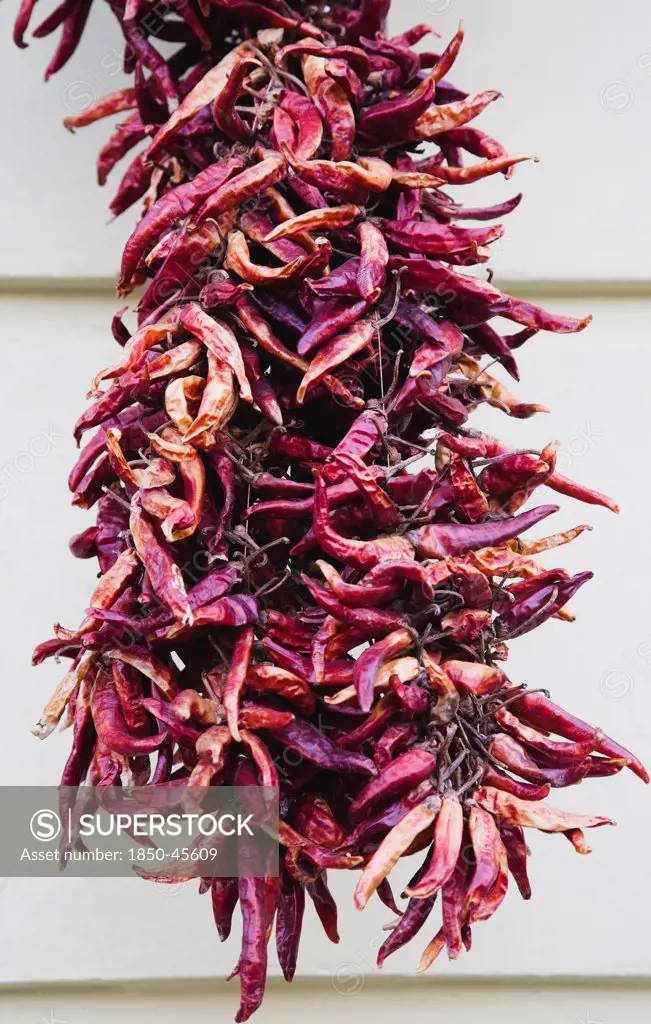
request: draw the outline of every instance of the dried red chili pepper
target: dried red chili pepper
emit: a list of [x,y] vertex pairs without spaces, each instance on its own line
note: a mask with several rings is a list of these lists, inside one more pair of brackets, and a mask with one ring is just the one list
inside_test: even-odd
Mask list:
[[430,798],[408,812],[400,822],[390,831],[368,863],[356,888],[354,897],[356,908],[363,909],[371,895],[412,843],[414,839],[431,826],[438,816],[441,803],[438,798]]

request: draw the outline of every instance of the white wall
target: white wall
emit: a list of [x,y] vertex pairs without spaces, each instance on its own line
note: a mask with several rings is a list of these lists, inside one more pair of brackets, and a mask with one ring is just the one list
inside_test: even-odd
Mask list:
[[[618,497],[622,516],[564,501],[558,528],[591,521],[596,529],[562,552],[562,565],[595,569],[595,580],[576,598],[577,623],[552,623],[514,645],[510,673],[531,686],[549,686],[569,708],[600,724],[650,762],[651,634],[647,580],[651,564],[647,454],[651,300],[617,294],[617,283],[648,279],[650,81],[644,71],[651,26],[643,0],[616,7],[605,0],[521,4],[511,0],[413,0],[399,7],[396,25],[429,18],[448,35],[461,15],[466,23],[468,44],[456,78],[469,88],[500,87],[506,98],[485,115],[485,125],[515,148],[536,150],[544,160],[494,191],[525,187],[526,201],[512,219],[497,264],[502,277],[520,282],[518,293],[567,312],[595,314],[595,325],[578,337],[539,336],[522,351],[522,396],[551,406],[552,415],[513,424],[491,414],[489,426],[524,445],[562,440],[561,470]],[[105,227],[107,198],[91,181],[94,155],[105,134],[101,125],[71,137],[56,125],[85,82],[103,92],[116,87],[102,62],[116,38],[109,19],[94,11],[89,37],[76,64],[45,88],[39,78],[49,44],[35,42],[26,53],[15,53],[6,40],[14,2],[0,4],[0,38],[4,38],[0,99],[8,146],[0,168],[0,270],[3,390],[0,405],[0,542],[3,716],[0,783],[50,783],[65,759],[68,737],[56,735],[40,744],[28,731],[60,673],[52,662],[31,671],[28,658],[35,643],[49,635],[54,618],[73,625],[83,610],[93,574],[90,564],[70,559],[65,540],[85,524],[84,514],[70,508],[64,482],[75,452],[69,434],[94,369],[111,356],[108,323],[115,304],[107,287],[91,295],[69,290],[62,278],[84,283],[113,276],[127,223]],[[561,837],[532,837],[534,898],[527,906],[513,893],[495,920],[476,929],[475,948],[454,967],[443,962],[431,973],[446,983],[398,980],[414,971],[419,943],[390,960],[382,972],[395,979],[388,989],[371,966],[387,914],[372,906],[361,916],[350,909],[350,878],[337,880],[343,919],[341,946],[331,947],[310,915],[299,967],[302,976],[325,980],[290,991],[273,986],[260,1023],[306,1012],[387,1021],[405,1007],[415,1020],[438,1019],[516,1021],[525,1013],[532,1023],[636,1024],[648,1019],[648,990],[625,980],[651,978],[651,958],[644,920],[651,909],[651,888],[645,853],[651,838],[647,792],[630,773],[556,796],[557,804],[615,816],[619,828],[592,834],[593,856],[580,859]],[[0,985],[0,1020],[20,1023],[53,1017],[69,1024],[110,1020],[229,1020],[235,994],[223,986],[85,991],[77,982],[221,977],[237,959],[235,935],[222,951],[213,932],[209,908],[189,886],[176,893],[135,881],[0,881]],[[562,298],[544,294],[544,280],[567,292]],[[31,279],[28,290],[11,290],[15,279]],[[611,991],[600,984],[606,975],[621,979]],[[567,282],[588,281],[582,295]],[[461,988],[452,978],[481,979]]]

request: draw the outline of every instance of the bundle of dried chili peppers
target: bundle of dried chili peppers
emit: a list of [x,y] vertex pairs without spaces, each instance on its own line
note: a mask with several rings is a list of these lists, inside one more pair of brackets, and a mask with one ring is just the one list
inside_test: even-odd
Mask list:
[[[329,938],[338,942],[337,911],[327,883],[328,869],[358,870],[355,903],[361,909],[375,893],[399,918],[379,951],[379,963],[426,928],[425,970],[445,947],[451,959],[470,946],[472,925],[493,915],[506,895],[509,873],[525,899],[530,896],[525,828],[562,834],[583,854],[585,829],[610,824],[607,818],[558,811],[545,802],[551,790],[629,768],[648,783],[643,764],[614,740],[506,674],[507,642],[554,618],[572,619],[565,605],[592,574],[544,568],[534,557],[575,539],[587,526],[530,540],[528,531],[557,511],[552,504],[521,510],[539,486],[617,511],[612,500],[557,473],[555,443],[538,452],[518,450],[469,426],[470,413],[485,402],[512,417],[527,418],[543,407],[520,400],[490,370],[493,363],[517,380],[516,349],[540,331],[576,332],[589,322],[552,314],[494,289],[481,270],[519,196],[488,209],[462,205],[447,190],[498,173],[508,178],[521,160],[471,123],[498,93],[465,94],[446,79],[463,39],[462,27],[443,52],[416,52],[427,25],[390,38],[384,31],[385,2],[319,7],[232,0],[168,8],[158,37],[182,44],[168,61],[158,54],[144,25],[152,4],[110,2],[124,31],[134,84],[66,122],[71,129],[114,113],[129,112],[100,154],[100,179],[137,143],[144,142],[111,204],[115,214],[146,195],[143,216],[124,249],[119,286],[122,295],[144,284],[133,332],[117,314],[112,325],[120,356],[91,381],[92,402],[74,427],[83,448],[69,479],[74,505],[96,509],[96,523],[70,542],[75,556],[99,559],[100,578],[78,629],[58,627],[34,658],[69,657],[73,664],[43,713],[37,732],[44,737],[63,720],[73,727],[73,749],[63,774],[63,784],[258,782],[280,788],[282,864],[281,878],[208,880],[219,937],[226,938],[238,902],[243,920],[240,1022],[262,1001],[272,923],[284,977],[293,978],[307,893]],[[89,4],[78,0],[47,20],[64,26],[59,67],[78,40]],[[410,854],[417,864],[399,910],[388,880],[392,866]],[[21,41],[32,3],[23,3],[16,35]],[[508,334],[495,318],[516,324]],[[437,898],[443,917],[432,925]]]

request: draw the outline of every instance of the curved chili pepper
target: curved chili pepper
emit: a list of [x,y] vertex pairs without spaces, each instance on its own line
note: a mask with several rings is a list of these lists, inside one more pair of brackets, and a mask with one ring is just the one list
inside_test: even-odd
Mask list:
[[76,704],[73,722],[73,743],[62,773],[60,787],[76,787],[82,784],[90,765],[97,737],[88,693],[84,691],[79,694]]
[[[565,711],[541,693],[526,693],[514,701],[512,707],[528,724],[557,734],[575,742],[591,741],[595,736],[595,728],[582,720]],[[649,783],[649,775],[639,759],[624,747],[598,731],[595,749],[600,753],[611,758],[621,758],[628,762],[631,769],[645,782]]]
[[327,563],[320,560],[315,563],[323,574],[331,590],[341,603],[350,607],[370,608],[384,604],[396,595],[398,588],[397,584],[391,581],[385,582],[381,581],[358,584],[352,584],[345,582],[337,571]]
[[406,622],[404,616],[398,614],[385,612],[374,608],[352,608],[342,603],[328,590],[309,577],[303,574],[301,579],[317,603],[340,621],[376,633],[383,633],[401,626]]
[[543,587],[529,596],[517,601],[495,620],[495,628],[498,635],[514,637],[526,633],[559,612],[583,584],[593,578],[593,572],[583,572],[565,581]]
[[227,681],[224,693],[223,700],[228,725],[234,739],[240,742],[239,725],[239,711],[241,694],[245,684],[254,637],[254,633],[251,627],[247,627],[239,636],[235,642]]
[[305,888],[289,876],[284,876],[281,881],[281,888],[276,923],[276,947],[279,961],[285,980],[291,982],[294,976],[301,933],[305,902]]
[[411,789],[431,776],[436,768],[436,756],[424,750],[417,748],[405,752],[397,757],[374,779],[363,788],[349,807],[349,818],[355,824],[365,818],[371,810]]
[[433,796],[411,810],[392,828],[366,866],[355,890],[354,901],[357,909],[364,909],[368,900],[380,883],[389,873],[404,853],[408,850],[414,839],[431,826],[437,817],[442,802]]
[[394,503],[378,482],[377,475],[370,470],[358,456],[346,451],[335,452],[332,455],[333,463],[339,465],[349,475],[364,498],[365,502],[378,526],[385,530],[394,529],[399,519],[399,513]]
[[314,105],[307,98],[296,92],[285,90],[282,95],[279,106],[292,117],[296,125],[297,131],[297,140],[294,152],[297,158],[301,160],[308,160],[320,149],[323,133],[323,125],[319,113]]
[[558,742],[530,727],[525,725],[513,714],[505,708],[500,708],[495,713],[495,720],[505,729],[532,751],[553,759],[555,763],[571,765],[583,760],[596,749],[601,737],[599,730],[594,730],[593,735],[586,740],[575,742]]
[[438,558],[466,553],[484,547],[500,544],[517,536],[550,515],[558,511],[558,506],[548,505],[536,508],[509,519],[466,526],[458,525],[438,525],[426,526],[408,533],[409,538],[421,557]]
[[574,814],[558,810],[541,803],[530,803],[500,792],[489,787],[484,787],[477,792],[476,799],[478,804],[497,816],[500,825],[530,827],[546,832],[557,832],[575,828],[590,828],[614,824],[609,818],[596,816]]
[[463,28],[461,25],[456,35],[438,61],[432,72],[410,93],[395,101],[386,101],[372,107],[362,115],[358,128],[364,134],[381,136],[386,127],[390,124],[392,132],[403,132],[418,120],[430,106],[434,98],[437,84],[444,78],[454,62],[459,51],[463,38]]
[[241,397],[248,401],[253,400],[240,349],[232,332],[226,325],[208,316],[194,302],[183,306],[180,318],[180,322],[188,331],[196,336],[217,358],[225,361],[234,373],[240,386]]
[[[529,781],[542,784],[548,783],[554,788],[563,788],[575,784],[584,778],[587,773],[589,762],[585,761],[575,762],[568,766],[550,767],[542,767],[529,755],[524,747],[510,736],[504,733],[497,733],[489,745],[490,754],[509,770]],[[558,763],[550,760],[552,764]]]
[[503,791],[524,800],[542,801],[549,795],[551,788],[549,783],[537,785],[514,779],[494,766],[489,764],[486,768],[482,780],[485,785]]
[[191,181],[183,184],[165,193],[152,205],[133,231],[124,248],[118,284],[118,289],[123,292],[136,270],[146,250],[162,237],[163,232],[180,219],[188,215],[214,191],[218,188],[235,173],[243,169],[245,161],[240,157],[233,157],[225,161],[216,163],[202,171]]
[[241,989],[241,1002],[235,1020],[241,1022],[248,1020],[262,1002],[266,982],[267,962],[267,945],[266,936],[267,924],[265,906],[265,891],[264,878],[238,878],[238,893],[242,915],[243,933],[241,950],[238,966]]
[[214,877],[210,879],[211,885],[211,897],[214,920],[221,941],[224,942],[230,934],[232,923],[232,916],[239,899],[238,879],[231,877]]
[[296,720],[281,729],[268,730],[272,739],[282,743],[284,747],[292,750],[311,763],[321,768],[344,773],[357,773],[374,777],[376,768],[370,759],[360,754],[344,751],[325,736],[314,726],[306,722]]
[[431,860],[423,875],[415,885],[406,887],[405,893],[413,898],[425,898],[430,897],[449,881],[456,866],[461,849],[463,834],[463,813],[461,805],[455,794],[444,796],[434,826],[433,852]]
[[405,945],[420,932],[430,915],[437,897],[436,895],[423,899],[410,899],[409,903],[399,922],[385,940],[378,951],[377,962],[378,968],[382,966],[387,957]]
[[156,593],[182,623],[193,623],[193,613],[187,595],[181,572],[169,551],[158,541],[151,526],[142,509],[140,499],[136,495],[131,504],[130,527],[136,551],[146,570]]
[[387,558],[403,558],[407,560],[413,557],[413,548],[406,538],[396,535],[382,536],[373,541],[363,542],[344,537],[336,533],[330,525],[326,486],[321,476],[317,473],[315,491],[313,524],[316,538],[323,551],[331,556],[361,567],[370,568]]
[[328,887],[325,871],[313,881],[306,885],[306,890],[313,902],[317,914],[327,936],[334,944],[339,942],[337,911],[336,903]]
[[414,639],[414,633],[409,628],[400,628],[382,640],[375,643],[359,656],[353,670],[353,679],[360,706],[364,711],[369,711],[373,703],[376,677],[382,663],[389,660],[399,653],[412,646]]

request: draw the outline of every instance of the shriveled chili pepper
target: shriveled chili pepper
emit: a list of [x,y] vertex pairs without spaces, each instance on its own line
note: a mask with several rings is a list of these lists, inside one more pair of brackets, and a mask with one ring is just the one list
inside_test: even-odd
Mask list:
[[466,662],[453,659],[449,659],[443,665],[445,672],[455,685],[477,696],[489,694],[501,688],[506,680],[505,674],[497,666],[491,666],[477,662]]
[[416,748],[400,755],[385,768],[377,778],[368,783],[349,806],[349,816],[352,822],[356,823],[365,818],[369,811],[411,789],[431,776],[436,768],[436,756],[423,749]]
[[126,244],[122,259],[118,288],[123,291],[130,281],[146,251],[176,222],[190,213],[235,173],[244,169],[244,160],[240,157],[233,157],[228,160],[211,165],[200,173],[191,181],[180,185],[164,194],[150,208],[134,230]]
[[[513,710],[523,717],[526,722],[535,727],[552,732],[576,742],[591,741],[595,735],[595,728],[565,711],[541,693],[527,693],[518,698],[513,705]],[[624,747],[601,733],[597,738],[596,750],[607,757],[622,758],[630,762],[631,769],[645,782],[649,783],[649,775],[639,759]]]
[[369,345],[373,336],[373,325],[367,321],[361,321],[353,327],[341,334],[333,336],[319,351],[310,363],[297,392],[296,399],[299,405],[303,403],[307,391],[330,371],[336,368]]
[[509,540],[535,525],[543,519],[559,510],[557,506],[541,506],[509,519],[466,526],[456,525],[435,525],[422,527],[407,534],[420,557],[440,558],[450,555],[464,554],[469,551],[502,543]]
[[340,602],[348,606],[367,608],[381,605],[393,598],[397,592],[397,584],[391,581],[385,583],[381,582],[364,585],[350,584],[344,581],[338,572],[327,563],[321,560],[316,563],[326,579],[331,589]]
[[360,706],[365,711],[370,710],[373,702],[376,677],[382,663],[391,659],[397,654],[413,645],[414,635],[410,629],[400,628],[374,644],[370,647],[357,659],[353,672],[353,680],[356,690]]
[[248,48],[245,43],[230,52],[197,83],[184,98],[167,122],[159,130],[148,148],[147,157],[152,160],[163,148],[170,138],[177,132],[203,108],[215,101],[227,83],[229,74],[238,62],[242,54],[247,52]]
[[382,135],[384,130],[390,125],[393,132],[397,129],[401,134],[419,119],[429,108],[435,96],[436,86],[445,76],[456,59],[463,37],[463,27],[459,31],[436,64],[432,72],[411,92],[395,101],[385,101],[370,108],[360,119],[359,129],[362,133],[372,135]]
[[306,84],[312,100],[328,128],[331,138],[331,154],[333,160],[347,160],[350,155],[355,134],[355,116],[345,91],[340,84],[330,77],[327,72],[327,62],[321,57],[307,55],[302,57],[302,69]]
[[253,400],[241,353],[234,335],[226,325],[208,316],[195,304],[191,303],[183,307],[180,320],[181,324],[201,341],[217,358],[225,361],[230,367],[238,380],[241,397],[248,401]]
[[407,887],[405,891],[411,898],[426,898],[431,896],[448,882],[454,870],[460,853],[463,836],[463,814],[461,805],[455,794],[444,795],[434,826],[433,852],[430,863],[416,885]]
[[366,299],[362,299],[353,303],[340,299],[335,299],[328,303],[322,308],[298,341],[297,350],[302,355],[308,354],[330,340],[342,330],[357,323],[370,307]]
[[238,879],[231,877],[214,877],[210,879],[211,885],[211,900],[215,924],[221,941],[224,942],[230,934],[232,923],[232,916],[239,899]]
[[360,215],[361,211],[359,207],[353,204],[349,204],[338,207],[329,207],[325,209],[307,212],[282,223],[275,228],[267,237],[266,241],[272,241],[280,238],[289,237],[308,231],[343,228],[349,225]]
[[614,824],[609,818],[596,816],[575,814],[555,809],[541,803],[530,803],[485,786],[477,792],[476,799],[479,805],[497,817],[500,825],[530,827],[546,832],[557,832],[575,828],[590,828]]
[[436,895],[423,899],[411,899],[399,922],[393,929],[378,951],[377,961],[378,967],[382,966],[387,957],[405,945],[418,934],[429,918],[436,899]]
[[491,755],[507,768],[526,780],[541,784],[549,783],[553,788],[563,788],[575,784],[585,778],[589,765],[587,760],[576,762],[566,765],[562,761],[551,758],[545,760],[554,767],[541,767],[520,743],[504,733],[496,733],[490,744]]
[[181,622],[192,623],[193,615],[180,569],[169,552],[157,539],[151,525],[142,509],[140,499],[136,496],[131,504],[130,527],[137,553],[148,574],[155,592]]
[[407,813],[399,823],[392,828],[366,866],[355,890],[354,901],[357,909],[363,909],[380,882],[384,879],[416,838],[433,824],[439,813],[441,801],[435,797],[426,800]]
[[314,726],[308,723],[297,720],[278,730],[270,730],[271,737],[317,766],[344,773],[356,773],[366,776],[374,776],[377,771],[371,760],[360,754],[344,751],[333,743]]
[[241,951],[238,966],[241,989],[241,1003],[235,1019],[239,1022],[246,1021],[259,1006],[263,999],[266,980],[267,962],[266,920],[264,890],[264,880],[260,878],[238,878],[238,893],[242,916],[243,934]]
[[306,885],[306,890],[313,902],[317,914],[327,936],[334,944],[339,942],[337,909],[335,901],[328,886],[325,871],[312,882]]
[[583,572],[559,583],[543,586],[532,594],[513,604],[496,620],[495,628],[499,636],[509,635],[510,637],[522,635],[558,613],[583,584],[593,578],[592,572]]
[[[262,348],[282,361],[304,372],[308,370],[310,364],[298,355],[290,351],[273,333],[268,324],[259,314],[253,305],[243,297],[237,304],[238,314],[247,328],[251,332]],[[322,379],[322,383],[335,395],[341,398],[349,405],[363,404],[352,395],[343,383],[327,373]]]
[[209,218],[213,219],[229,210],[240,206],[247,200],[256,195],[261,191],[280,182],[286,176],[286,163],[281,154],[270,154],[262,160],[232,177],[212,193],[192,216],[188,226],[190,232],[196,230]]
[[112,676],[105,672],[99,672],[92,688],[91,697],[91,709],[94,723],[98,736],[108,749],[118,754],[134,755],[149,754],[158,749],[167,741],[168,733],[163,731],[149,737],[139,737],[130,735],[120,709],[119,702]]
[[[256,518],[260,516],[277,516],[282,519],[307,518],[312,518],[314,503],[313,492],[309,497],[292,499],[279,499],[257,503],[248,507],[242,514],[243,519]],[[356,497],[360,497],[360,493],[353,480],[345,480],[328,488],[328,501],[334,507],[345,504]]]
[[507,708],[500,708],[495,714],[495,719],[499,724],[527,746],[532,751],[554,759],[555,763],[571,764],[583,760],[595,750],[601,738],[599,731],[594,729],[592,737],[581,741],[565,742],[555,741],[531,727],[525,725],[513,714]]
[[249,626],[240,634],[235,643],[223,699],[227,718],[227,722],[234,739],[239,742],[240,738],[239,729],[239,711],[241,694],[245,683],[254,636],[253,630]]
[[518,826],[508,826],[500,825],[500,835],[506,851],[508,866],[523,899],[527,900],[531,898],[531,888],[527,873],[527,861],[528,851],[522,828]]
[[286,981],[292,981],[294,976],[301,933],[305,902],[305,888],[288,876],[284,876],[281,882],[281,890],[276,923],[276,947],[279,961],[283,975]]
[[365,630],[369,630],[375,633],[382,633],[402,625],[405,621],[404,616],[394,613],[390,613],[372,608],[352,608],[343,604],[326,588],[304,575],[302,580],[316,602],[338,620]]
[[409,559],[413,558],[413,549],[408,539],[397,535],[382,536],[373,541],[365,542],[345,538],[336,533],[330,525],[326,486],[321,477],[317,474],[316,481],[313,524],[317,541],[325,553],[361,567],[369,568],[388,558],[400,558]]
[[376,477],[357,455],[344,451],[334,452],[332,458],[334,463],[340,465],[355,483],[370,510],[375,521],[381,529],[389,530],[395,527],[399,519],[398,510],[386,491],[382,489]]
[[81,785],[85,777],[91,761],[96,741],[96,734],[91,709],[89,696],[87,690],[82,689],[77,699],[73,722],[73,740],[71,750],[63,769],[60,783],[60,787],[75,787]]
[[285,90],[282,95],[280,102],[280,109],[287,112],[296,124],[297,140],[294,152],[297,159],[308,160],[320,149],[323,133],[323,125],[319,113],[314,105],[304,96],[297,92]]
[[539,784],[533,784],[514,779],[493,765],[487,765],[482,778],[484,785],[509,793],[521,799],[539,801],[546,799],[551,789],[549,783]]
[[198,631],[220,625],[236,627],[244,626],[257,621],[259,614],[259,607],[256,599],[246,595],[234,595],[220,598],[210,603],[203,605],[193,613],[191,622],[186,623],[178,622],[173,626],[157,630],[153,635],[152,639],[158,641],[170,641],[182,637],[186,637]]

